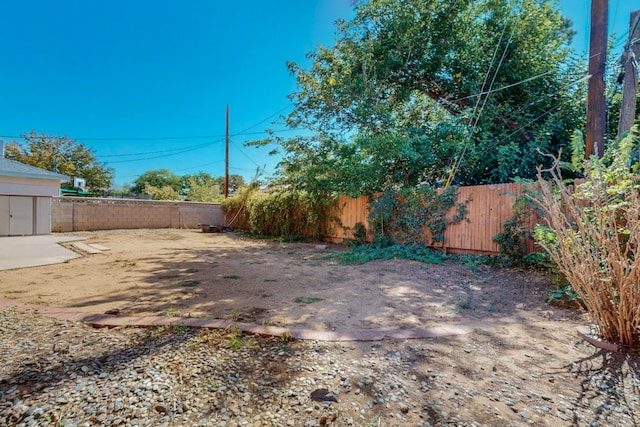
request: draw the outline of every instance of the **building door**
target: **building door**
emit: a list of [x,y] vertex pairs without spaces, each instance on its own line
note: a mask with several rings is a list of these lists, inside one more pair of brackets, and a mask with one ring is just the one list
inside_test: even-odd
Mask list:
[[9,202],[10,196],[0,196],[0,236],[9,236],[10,212]]
[[33,197],[21,196],[0,196],[0,236],[33,235],[34,227],[34,214]]

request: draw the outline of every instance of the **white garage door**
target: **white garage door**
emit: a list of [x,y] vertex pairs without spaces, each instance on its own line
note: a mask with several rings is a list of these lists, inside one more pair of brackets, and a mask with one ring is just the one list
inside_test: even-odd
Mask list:
[[4,236],[29,235],[33,235],[34,213],[33,198],[22,196],[0,196],[0,235]]

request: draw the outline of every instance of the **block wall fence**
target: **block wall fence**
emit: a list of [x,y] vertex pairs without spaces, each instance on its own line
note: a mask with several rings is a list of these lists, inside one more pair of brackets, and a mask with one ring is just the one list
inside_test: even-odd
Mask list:
[[52,201],[52,232],[88,231],[118,229],[157,228],[197,228],[198,224],[226,225],[224,213],[220,205],[216,203],[205,203],[193,202],[98,198],[66,197],[54,197]]

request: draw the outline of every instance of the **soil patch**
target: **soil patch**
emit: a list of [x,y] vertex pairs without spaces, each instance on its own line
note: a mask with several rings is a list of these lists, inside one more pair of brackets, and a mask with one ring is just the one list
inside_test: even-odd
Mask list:
[[[63,401],[51,411],[69,412],[69,395],[85,403],[83,387],[110,390],[99,400],[108,408],[120,394],[108,394],[129,381],[138,385],[149,379],[132,381],[128,374],[146,372],[145,363],[159,372],[157,387],[171,386],[170,400],[159,403],[161,408],[183,408],[184,413],[150,413],[152,424],[193,425],[206,418],[218,426],[226,416],[231,426],[259,416],[266,425],[332,425],[336,426],[477,425],[497,426],[544,425],[638,425],[640,379],[637,357],[595,349],[576,334],[577,326],[588,323],[580,312],[547,305],[544,301],[552,284],[548,276],[528,271],[497,268],[450,260],[438,266],[405,260],[376,261],[361,265],[340,266],[329,254],[347,249],[339,246],[291,243],[247,239],[231,233],[218,234],[189,230],[134,230],[72,234],[87,237],[86,243],[105,246],[111,250],[56,265],[0,271],[0,297],[90,312],[112,312],[124,315],[196,316],[319,330],[389,329],[455,325],[474,325],[470,334],[426,339],[336,343],[284,340],[280,337],[241,336],[234,332],[120,328],[95,330],[74,323],[53,321],[9,310],[0,311],[0,343],[4,374],[15,386],[2,392],[20,394],[19,384],[40,384],[47,393],[25,393],[20,399],[36,408],[41,402]],[[339,402],[316,402],[308,397],[315,390],[328,389]],[[108,384],[97,375],[83,376],[92,369],[107,369],[112,364]],[[42,367],[61,366],[59,380]],[[80,414],[93,410],[91,405],[76,403]],[[217,337],[213,344],[208,344],[208,337]],[[207,386],[212,380],[219,390]]]
[[73,234],[87,237],[85,243],[106,246],[108,251],[71,260],[67,263],[0,272],[0,295],[26,302],[99,313],[114,312],[129,316],[161,316],[219,318],[270,325],[318,330],[406,329],[455,324],[517,324],[551,321],[576,315],[572,312],[548,306],[543,302],[550,287],[549,277],[535,272],[497,268],[449,260],[439,265],[403,260],[375,261],[360,265],[340,265],[330,254],[348,249],[337,245],[293,243],[249,239],[232,233],[204,233],[192,230],[120,230]]

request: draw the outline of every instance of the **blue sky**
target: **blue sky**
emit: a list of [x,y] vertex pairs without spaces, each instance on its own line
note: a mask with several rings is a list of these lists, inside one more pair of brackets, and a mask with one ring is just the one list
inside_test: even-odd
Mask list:
[[[259,149],[243,147],[245,141],[263,138],[265,128],[284,129],[283,125],[272,122],[292,108],[287,96],[296,89],[294,80],[285,67],[288,60],[308,65],[305,55],[320,45],[331,46],[335,32],[334,21],[353,16],[352,0],[246,0],[242,2],[209,1],[129,0],[90,1],[80,0],[4,1],[0,29],[0,139],[9,142],[30,131],[75,138],[92,148],[97,159],[115,169],[115,183],[121,185],[152,169],[166,168],[179,175],[206,172],[218,177],[224,174],[225,107],[230,107],[230,172],[251,179],[258,167],[265,168],[264,179],[274,172],[277,158],[266,155],[270,148]],[[560,0],[559,5],[563,13],[572,19],[577,33],[574,42],[576,50],[585,53],[588,45],[589,0]],[[610,0],[610,32],[616,32],[624,43],[631,9],[640,9],[640,1]]]

